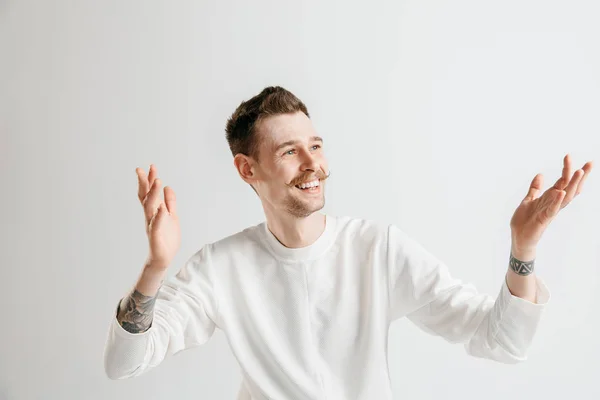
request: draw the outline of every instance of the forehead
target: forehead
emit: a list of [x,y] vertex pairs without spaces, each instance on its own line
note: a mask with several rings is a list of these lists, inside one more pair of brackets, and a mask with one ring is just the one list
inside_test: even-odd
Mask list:
[[271,116],[261,121],[260,125],[258,130],[264,147],[270,150],[274,150],[278,146],[283,143],[290,140],[309,141],[316,133],[311,120],[303,112],[298,112],[294,114],[284,114]]

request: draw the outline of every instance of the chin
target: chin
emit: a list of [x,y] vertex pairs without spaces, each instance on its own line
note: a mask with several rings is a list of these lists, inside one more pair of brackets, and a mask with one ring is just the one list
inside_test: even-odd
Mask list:
[[289,196],[284,203],[284,208],[291,214],[298,217],[307,217],[314,213],[323,209],[325,204],[325,200],[324,196],[320,196],[319,198],[309,199],[300,198],[296,196]]

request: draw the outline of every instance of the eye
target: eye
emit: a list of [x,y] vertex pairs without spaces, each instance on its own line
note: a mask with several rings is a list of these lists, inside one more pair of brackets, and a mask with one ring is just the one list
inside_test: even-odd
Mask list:
[[[297,151],[295,149],[291,149],[283,153],[283,155],[291,155]],[[318,149],[322,147],[321,145],[314,145],[310,148],[313,149]]]

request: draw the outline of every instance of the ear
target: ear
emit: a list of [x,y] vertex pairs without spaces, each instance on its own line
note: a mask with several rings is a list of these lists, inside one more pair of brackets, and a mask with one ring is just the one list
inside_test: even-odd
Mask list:
[[256,180],[256,176],[254,160],[252,158],[242,154],[238,153],[234,158],[234,165],[239,175],[246,183],[251,184]]

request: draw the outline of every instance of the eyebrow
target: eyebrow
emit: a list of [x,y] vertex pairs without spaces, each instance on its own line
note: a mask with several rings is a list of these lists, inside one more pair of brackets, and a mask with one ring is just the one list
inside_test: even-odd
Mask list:
[[[295,144],[299,142],[298,140],[290,140],[285,142],[284,142],[277,146],[275,150],[274,151],[276,152],[285,147],[291,145]],[[321,137],[317,136],[312,136],[310,139],[310,141],[319,141],[322,143],[323,143],[323,139]]]

